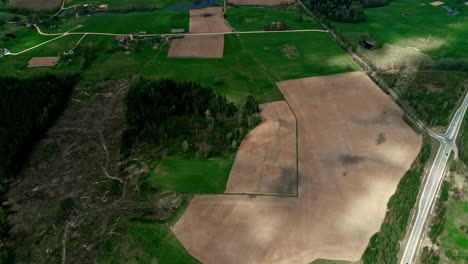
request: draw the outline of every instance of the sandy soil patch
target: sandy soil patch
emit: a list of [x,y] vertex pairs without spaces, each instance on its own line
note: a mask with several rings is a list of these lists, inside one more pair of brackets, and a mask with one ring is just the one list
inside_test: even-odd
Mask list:
[[233,31],[226,24],[223,16],[223,7],[207,7],[209,8],[194,9],[190,10],[189,32],[194,33],[206,33],[229,32]]
[[230,4],[237,5],[256,6],[254,5],[263,6],[274,6],[284,4],[291,4],[295,2],[295,0],[228,0],[229,5]]
[[192,255],[204,263],[308,263],[318,258],[328,259],[359,260],[371,236],[378,231],[385,215],[387,202],[396,189],[397,184],[417,156],[422,140],[402,119],[403,113],[392,100],[375,85],[364,73],[356,72],[280,82],[277,84],[296,115],[298,124],[298,136],[299,182],[298,197],[282,197],[260,196],[252,198],[246,195],[205,195],[195,196],[182,216],[173,228],[173,232]]
[[436,1],[431,3],[430,4],[430,5],[437,6],[443,5],[445,3],[440,1]]
[[222,58],[224,49],[224,35],[197,36],[185,35],[185,38],[173,39],[171,46],[169,50],[168,57],[175,58]]
[[237,153],[235,161],[230,173],[226,189],[226,193],[251,193],[264,194],[293,195],[297,195],[296,134],[296,122],[294,116],[286,102],[281,101],[260,105],[260,114],[262,119],[262,123],[249,133],[243,141]]
[[53,66],[59,61],[59,57],[32,57],[28,63],[28,67],[48,67]]
[[23,8],[39,10],[42,9],[51,9],[55,8],[59,6],[61,2],[61,0],[9,0],[9,5],[13,7]]

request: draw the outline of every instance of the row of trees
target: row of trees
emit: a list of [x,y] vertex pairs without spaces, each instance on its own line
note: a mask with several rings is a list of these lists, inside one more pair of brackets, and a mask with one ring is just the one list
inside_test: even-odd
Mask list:
[[191,152],[196,152],[197,156],[205,158],[211,155],[226,153],[236,147],[237,143],[241,141],[250,128],[256,125],[258,121],[258,108],[257,103],[253,97],[247,96],[238,108],[224,96],[217,94],[212,89],[193,82],[178,82],[168,79],[152,80],[139,77],[133,77],[129,91],[125,101],[127,109],[126,114],[127,125],[121,139],[121,150],[124,155],[130,155],[134,147],[142,142],[162,145],[174,151]]
[[431,144],[426,139],[417,160],[409,171],[405,173],[399,184],[395,193],[390,199],[387,205],[387,212],[379,232],[372,236],[368,245],[362,257],[363,264],[385,263],[390,264],[397,263],[397,257],[400,247],[400,242],[404,237],[409,220],[410,213],[416,202],[418,194],[425,163],[428,161],[431,151]]
[[[4,196],[9,181],[15,176],[36,141],[43,133],[49,125],[54,116],[63,109],[67,98],[76,80],[76,76],[72,76],[44,74],[20,79],[13,77],[0,77],[0,82],[2,86],[0,90],[0,113],[3,113],[0,122],[0,195]],[[7,232],[5,224],[6,216],[6,209],[0,206],[0,239],[4,240]],[[8,249],[4,247],[5,243],[0,243],[0,263],[7,263],[8,259]]]

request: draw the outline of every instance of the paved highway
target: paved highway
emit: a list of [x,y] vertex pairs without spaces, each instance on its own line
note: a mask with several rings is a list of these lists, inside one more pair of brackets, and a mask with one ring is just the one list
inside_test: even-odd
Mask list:
[[428,129],[428,134],[440,141],[440,146],[430,171],[419,201],[417,216],[413,226],[402,258],[400,264],[408,264],[415,263],[415,257],[426,220],[432,206],[434,199],[443,179],[445,168],[451,152],[453,150],[457,159],[458,154],[456,144],[456,139],[466,111],[468,106],[468,93],[467,93],[462,104],[455,114],[445,134],[436,133]]

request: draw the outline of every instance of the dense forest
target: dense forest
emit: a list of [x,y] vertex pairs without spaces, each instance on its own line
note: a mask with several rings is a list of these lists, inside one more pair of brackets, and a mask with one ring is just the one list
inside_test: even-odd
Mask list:
[[[0,162],[0,191],[2,196],[6,192],[7,184],[15,175],[19,170],[23,162],[27,157],[35,142],[44,132],[49,125],[56,114],[60,112],[63,108],[74,84],[77,79],[74,75],[66,75],[60,76],[48,74],[44,74],[21,79],[13,77],[0,77],[0,82],[2,85],[0,91],[0,111],[3,115],[0,119],[0,157],[2,157]],[[0,236],[2,241],[0,251],[0,263],[8,263],[8,252],[5,246],[4,238],[6,234],[6,209],[2,206],[0,209]]]
[[335,21],[347,23],[357,23],[365,21],[365,17],[364,8],[372,7],[376,7],[388,5],[388,0],[303,0],[304,5],[316,15],[317,18],[322,17]]
[[121,149],[123,154],[127,156],[142,142],[157,145],[171,154],[178,153],[194,153],[198,159],[229,153],[238,146],[240,142],[247,132],[259,122],[257,101],[251,96],[247,96],[238,108],[225,97],[216,93],[212,89],[193,82],[178,82],[168,79],[153,80],[136,77],[132,79],[128,94],[125,101],[127,109],[126,114],[127,125],[121,139]]
[[[304,0],[304,3],[311,11],[320,16],[324,16],[328,19],[335,21],[343,22],[348,23],[356,23],[360,22],[365,21],[365,17],[363,3],[359,1],[353,0]],[[369,0],[366,2],[373,1],[379,1],[377,0]]]

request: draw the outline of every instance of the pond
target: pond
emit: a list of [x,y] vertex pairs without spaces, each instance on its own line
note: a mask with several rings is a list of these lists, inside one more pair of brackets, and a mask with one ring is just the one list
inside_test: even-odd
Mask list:
[[184,11],[192,9],[204,8],[206,7],[217,6],[216,0],[199,0],[201,1],[196,1],[191,3],[181,4],[165,8],[165,10],[180,11]]

